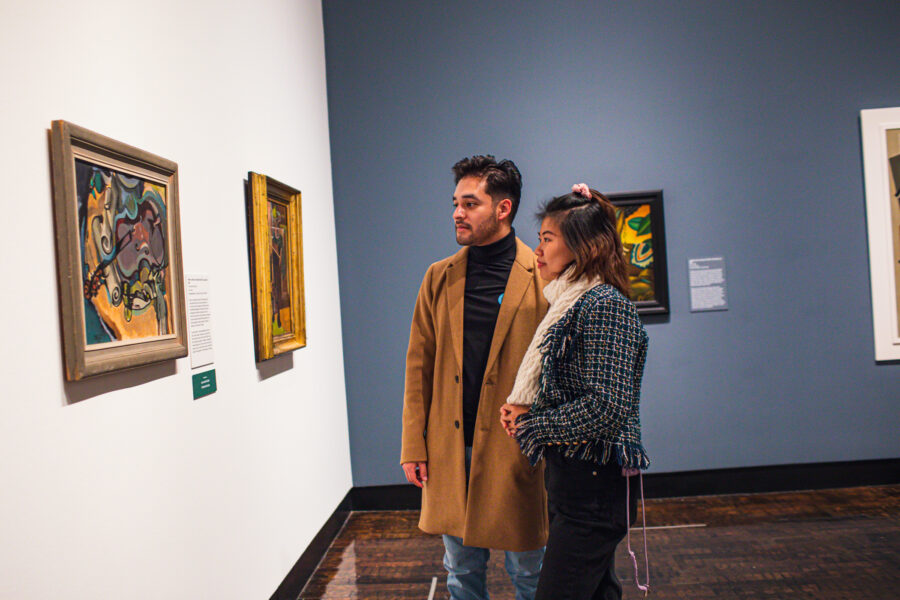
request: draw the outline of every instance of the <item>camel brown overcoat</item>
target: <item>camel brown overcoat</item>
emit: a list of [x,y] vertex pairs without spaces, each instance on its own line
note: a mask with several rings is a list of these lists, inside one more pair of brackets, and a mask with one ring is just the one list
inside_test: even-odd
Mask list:
[[468,494],[465,470],[462,397],[463,333],[464,298],[468,248],[429,266],[419,291],[412,322],[407,358],[402,428],[401,463],[427,461],[428,479],[423,488],[419,528],[428,533],[461,536],[465,545],[522,552],[539,548],[546,544],[548,527],[542,463],[532,468],[514,439],[507,436],[499,420],[499,412],[513,386],[519,364],[548,306],[532,250],[517,238],[516,255],[502,299],[484,375],[476,420]]

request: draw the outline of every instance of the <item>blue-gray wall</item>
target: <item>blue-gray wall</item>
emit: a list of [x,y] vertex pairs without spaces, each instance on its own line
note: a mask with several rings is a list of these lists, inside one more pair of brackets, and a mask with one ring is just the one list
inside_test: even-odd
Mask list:
[[[647,324],[651,340],[642,405],[644,440],[657,472],[730,467],[900,457],[900,364],[876,364],[874,357],[858,114],[860,109],[900,105],[900,2],[453,2],[325,0],[324,7],[330,121],[346,371],[354,484],[359,486],[401,483],[398,464],[404,361],[413,301],[427,265],[457,250],[451,225],[452,163],[467,154],[490,153],[516,160],[524,176],[524,202],[516,223],[520,237],[533,245],[536,235],[531,215],[539,202],[582,180],[606,192],[664,189],[671,318]],[[686,260],[720,255],[727,261],[729,311],[689,313]]]

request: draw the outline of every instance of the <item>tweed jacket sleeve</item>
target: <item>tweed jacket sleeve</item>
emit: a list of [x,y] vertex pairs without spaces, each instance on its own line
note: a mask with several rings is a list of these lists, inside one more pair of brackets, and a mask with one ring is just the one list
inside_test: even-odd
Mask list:
[[517,439],[526,455],[535,463],[543,453],[542,447],[549,444],[567,444],[569,454],[604,463],[614,454],[622,465],[645,468],[649,463],[641,447],[639,417],[640,386],[647,349],[647,337],[633,304],[608,285],[586,293],[584,300],[571,309],[574,313],[550,328],[545,342],[540,391],[531,411],[518,419]]

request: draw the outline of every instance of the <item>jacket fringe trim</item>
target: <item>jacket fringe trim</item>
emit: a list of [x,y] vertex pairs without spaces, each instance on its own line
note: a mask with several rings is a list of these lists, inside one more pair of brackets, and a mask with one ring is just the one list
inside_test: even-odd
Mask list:
[[608,464],[613,458],[621,466],[625,468],[637,468],[643,470],[649,469],[650,461],[642,445],[625,442],[618,442],[596,439],[587,441],[583,443],[572,443],[548,444],[538,440],[538,432],[527,425],[529,414],[524,414],[517,419],[518,428],[516,438],[524,454],[533,467],[544,457],[545,448],[549,445],[558,447],[565,457],[589,461],[599,464]]

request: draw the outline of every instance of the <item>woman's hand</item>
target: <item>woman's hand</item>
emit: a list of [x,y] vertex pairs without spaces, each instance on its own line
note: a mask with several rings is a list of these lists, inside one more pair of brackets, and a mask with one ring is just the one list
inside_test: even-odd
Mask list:
[[530,406],[514,405],[506,403],[500,408],[500,420],[504,429],[511,438],[515,435],[517,428],[515,421],[520,415],[528,413],[530,409]]

